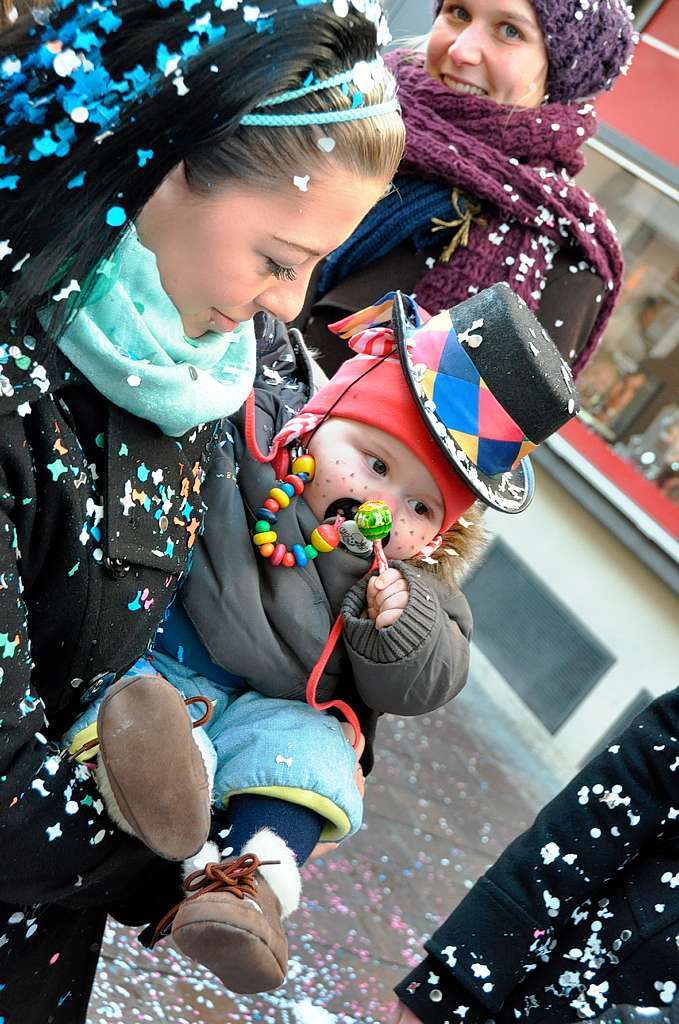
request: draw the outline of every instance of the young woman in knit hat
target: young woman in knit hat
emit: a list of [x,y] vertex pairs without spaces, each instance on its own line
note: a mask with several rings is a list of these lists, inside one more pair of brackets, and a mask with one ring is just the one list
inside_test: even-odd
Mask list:
[[424,53],[398,49],[387,58],[396,76],[406,129],[406,149],[392,193],[378,204],[350,239],[325,262],[309,294],[301,325],[310,344],[321,351],[326,372],[332,373],[345,354],[325,326],[391,287],[415,293],[419,304],[433,313],[503,279],[534,309],[577,374],[590,358],[612,312],[622,282],[622,258],[614,230],[599,205],[572,180],[584,164],[583,145],[597,130],[592,97],[611,86],[630,61],[634,37],[628,9],[623,0],[440,0]]
[[61,736],[100,689],[125,673],[147,648],[184,573],[207,510],[200,491],[214,449],[216,424],[238,409],[253,384],[256,358],[254,315],[263,309],[286,319],[297,314],[314,261],[344,239],[386,188],[402,153],[403,131],[392,83],[375,50],[385,25],[376,2],[336,13],[330,4],[278,0],[271,12],[247,4],[154,0],[58,1],[50,13],[39,6],[0,32],[0,844],[0,1019],[10,1024],[76,1024],[84,1020],[107,913],[142,924],[170,907],[181,895],[181,870],[120,830],[108,816],[90,772],[59,756]]

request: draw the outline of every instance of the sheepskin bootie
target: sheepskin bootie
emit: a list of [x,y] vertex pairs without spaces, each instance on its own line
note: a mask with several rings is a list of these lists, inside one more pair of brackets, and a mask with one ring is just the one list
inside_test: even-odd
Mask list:
[[188,875],[183,886],[189,895],[160,922],[156,930],[155,940],[171,930],[173,941],[184,954],[208,968],[231,991],[242,994],[253,994],[275,990],[286,981],[288,962],[288,943],[283,920],[298,907],[301,891],[301,878],[293,853],[272,830],[263,829],[250,840],[239,857],[208,864]]
[[190,702],[203,701],[209,709],[201,720],[193,724],[182,695],[159,676],[130,676],[114,684],[106,695],[98,711],[97,726],[99,753],[96,776],[99,789],[111,819],[124,831],[137,837],[159,856],[169,860],[182,861],[196,853],[205,844],[210,828],[211,785],[206,751],[196,741],[201,733],[194,733],[194,727],[204,723],[211,715],[211,704],[204,698],[192,698]]

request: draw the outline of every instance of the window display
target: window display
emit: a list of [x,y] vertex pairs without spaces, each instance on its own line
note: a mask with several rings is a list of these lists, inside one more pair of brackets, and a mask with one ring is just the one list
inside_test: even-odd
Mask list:
[[614,161],[590,148],[586,168],[578,180],[604,205],[618,231],[626,260],[625,283],[619,304],[595,357],[579,378],[584,423],[610,445],[616,453],[658,488],[658,496],[679,505],[679,310],[679,206],[670,188],[661,190],[617,165]]

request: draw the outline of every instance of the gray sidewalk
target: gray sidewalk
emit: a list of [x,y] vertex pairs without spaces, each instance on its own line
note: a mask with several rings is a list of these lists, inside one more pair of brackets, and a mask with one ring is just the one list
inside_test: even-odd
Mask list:
[[304,903],[290,927],[291,963],[288,985],[270,996],[233,998],[205,971],[186,962],[165,943],[151,955],[134,942],[134,932],[117,926],[108,930],[87,1024],[103,1024],[165,1021],[169,1024],[251,1024],[337,1024],[385,1022],[393,984],[418,960],[422,940],[464,895],[476,879],[514,837],[530,823],[539,807],[562,785],[541,744],[533,746],[525,729],[518,736],[514,722],[493,698],[478,666],[464,693],[445,709],[417,720],[383,719],[378,735],[379,757],[368,786],[365,829],[326,861],[317,861],[306,867]]

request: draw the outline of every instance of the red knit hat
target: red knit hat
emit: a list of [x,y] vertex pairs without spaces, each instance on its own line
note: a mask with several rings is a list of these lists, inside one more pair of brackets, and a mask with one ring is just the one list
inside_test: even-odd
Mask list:
[[410,391],[399,357],[395,354],[386,358],[358,355],[344,362],[330,381],[319,390],[304,407],[303,413],[342,418],[367,424],[383,431],[406,445],[429,469],[440,491],[444,505],[444,518],[438,532],[442,533],[449,529],[476,500],[476,496],[455,471],[439,446],[434,440],[419,411]]

